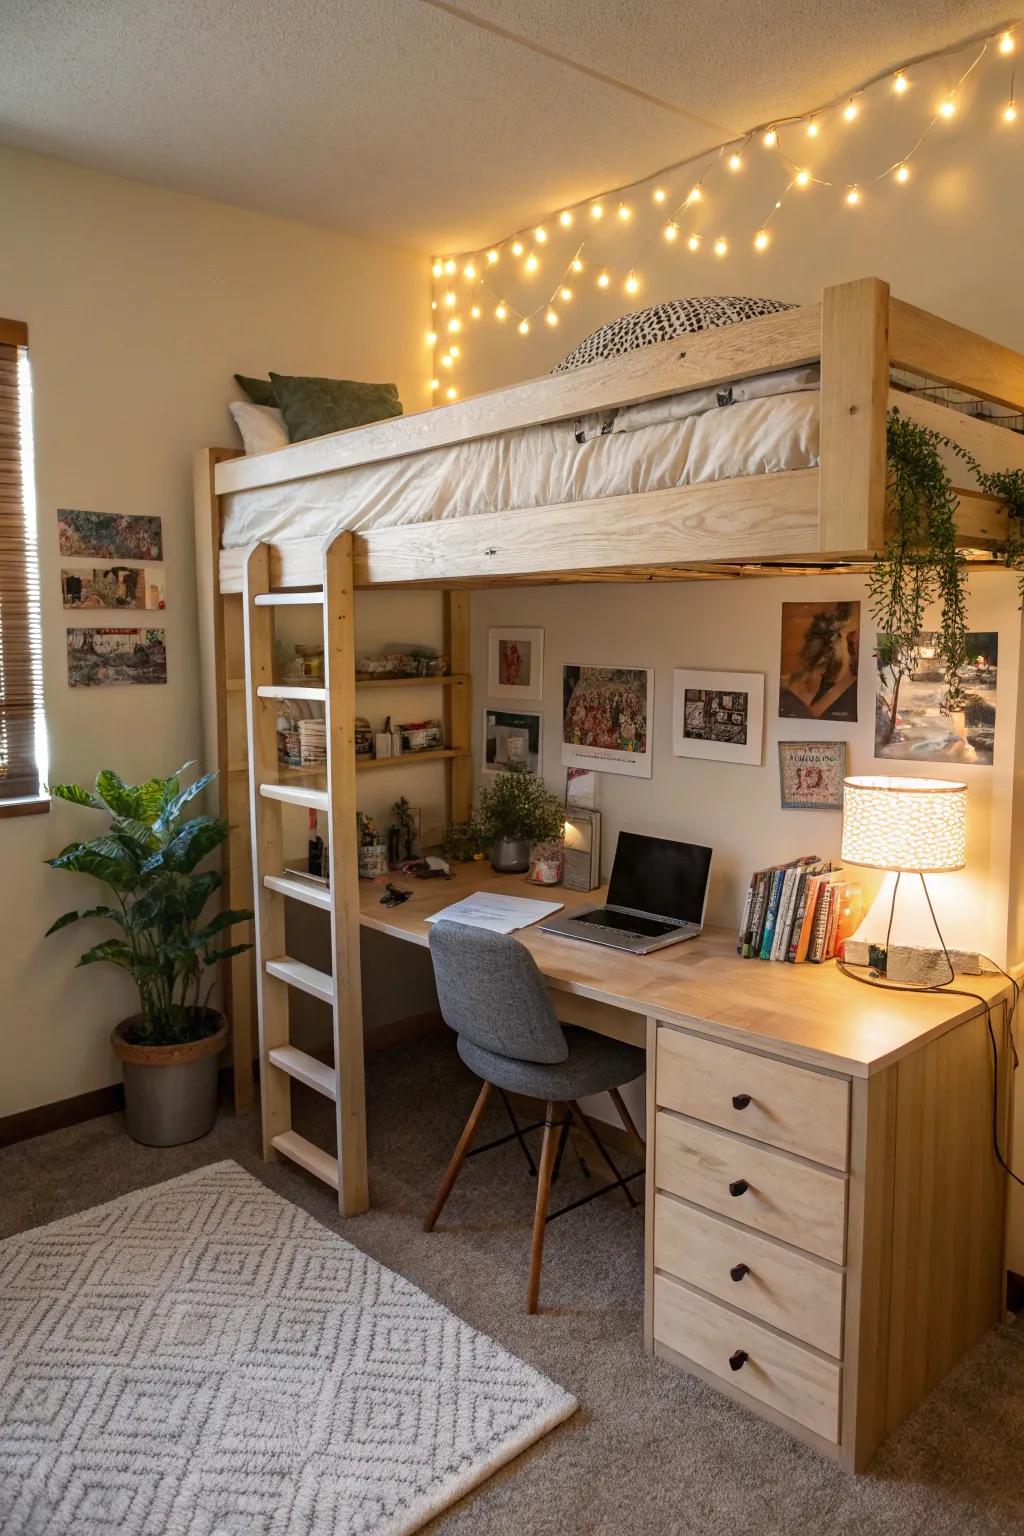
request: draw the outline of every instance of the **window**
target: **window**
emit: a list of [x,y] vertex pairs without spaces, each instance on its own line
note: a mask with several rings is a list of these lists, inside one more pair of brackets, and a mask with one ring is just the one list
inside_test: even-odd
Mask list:
[[46,773],[42,688],[40,598],[36,537],[30,376],[27,326],[0,318],[0,816],[46,809],[48,803],[41,787]]

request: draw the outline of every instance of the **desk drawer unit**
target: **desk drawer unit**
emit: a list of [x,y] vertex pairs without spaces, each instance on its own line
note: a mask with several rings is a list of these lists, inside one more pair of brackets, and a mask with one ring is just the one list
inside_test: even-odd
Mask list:
[[836,1363],[703,1296],[665,1275],[657,1274],[654,1283],[654,1330],[656,1340],[713,1374],[738,1386],[748,1395],[834,1444],[839,1438],[841,1367]]
[[849,1081],[666,1027],[658,1031],[657,1087],[659,1105],[841,1170],[848,1168],[849,1116]]

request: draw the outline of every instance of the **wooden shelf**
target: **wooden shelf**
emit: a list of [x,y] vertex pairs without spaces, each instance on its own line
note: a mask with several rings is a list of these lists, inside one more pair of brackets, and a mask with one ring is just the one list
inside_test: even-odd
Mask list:
[[440,676],[419,676],[376,678],[356,678],[356,688],[388,688],[418,686],[429,686],[440,687],[465,685],[469,680],[469,674],[448,674]]
[[[356,763],[357,771],[403,767],[423,763],[468,758],[473,754],[467,749],[446,748],[413,752],[406,752],[396,757],[384,758],[358,758]],[[305,779],[325,776],[326,770],[324,765],[297,766],[278,763],[277,767],[280,777]],[[229,773],[248,773],[248,764],[244,761],[229,763]]]

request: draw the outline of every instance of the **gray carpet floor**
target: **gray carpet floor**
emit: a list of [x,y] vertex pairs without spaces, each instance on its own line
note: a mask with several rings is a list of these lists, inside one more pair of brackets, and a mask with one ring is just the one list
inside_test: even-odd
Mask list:
[[[581,1412],[427,1529],[448,1536],[570,1532],[599,1536],[793,1536],[808,1533],[992,1536],[1024,1532],[1024,1335],[1017,1326],[994,1330],[880,1450],[868,1474],[853,1478],[691,1378],[644,1356],[641,1333],[643,1274],[642,1218],[616,1192],[549,1225],[539,1317],[527,1317],[524,1302],[533,1186],[515,1143],[470,1161],[433,1235],[420,1225],[477,1088],[443,1035],[368,1058],[372,1212],[342,1223],[329,1191],[292,1165],[261,1162],[256,1115],[238,1119],[225,1110],[209,1138],[177,1150],[144,1149],[126,1138],[120,1116],[107,1117],[0,1150],[0,1236],[34,1226],[227,1156],[563,1385],[580,1399]],[[297,1088],[295,1127],[328,1145],[329,1107]],[[559,1199],[573,1199],[587,1189],[573,1157],[567,1156]],[[500,1105],[491,1108],[485,1130],[496,1136],[505,1130]]]

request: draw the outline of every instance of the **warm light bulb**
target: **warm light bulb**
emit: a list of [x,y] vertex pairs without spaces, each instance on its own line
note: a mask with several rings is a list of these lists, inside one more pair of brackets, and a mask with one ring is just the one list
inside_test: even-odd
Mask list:
[[956,108],[955,102],[952,98],[948,98],[940,104],[939,115],[948,121],[955,114]]
[[623,221],[628,221],[632,216],[632,211],[628,204],[620,203],[617,211],[619,219]]
[[691,234],[687,241],[688,249],[692,252],[696,252],[700,246],[700,237],[696,234]]
[[852,122],[857,117],[859,109],[857,103],[851,98],[843,112],[844,119],[848,122]]
[[475,320],[481,318],[481,310],[479,306],[473,305],[470,312],[472,318]]
[[438,307],[436,299],[431,299],[431,307],[432,311],[436,311],[437,307]]
[[802,188],[808,186],[812,180],[810,172],[806,169],[800,169],[797,173],[794,179],[795,185]]
[[439,260],[434,260],[432,267],[432,274],[435,278],[439,278],[443,273],[443,263]]
[[851,187],[846,194],[846,203],[850,206],[855,206],[859,204],[861,199],[860,190],[856,187]]
[[537,270],[539,264],[539,260],[535,253],[530,253],[524,263],[524,271],[528,273],[532,273]]
[[721,257],[726,256],[728,249],[728,243],[726,239],[720,236],[715,241],[713,249],[716,256]]
[[460,354],[460,348],[456,345],[451,345],[449,348],[450,357],[457,358]]
[[907,182],[910,177],[910,169],[905,163],[899,165],[895,172],[895,178],[897,182],[902,184]]
[[754,240],[754,246],[757,251],[762,251],[766,249],[771,241],[767,230],[761,229],[756,234]]
[[627,278],[624,285],[626,293],[633,295],[639,291],[640,284],[636,274],[631,272]]
[[522,255],[524,248],[522,242],[516,239],[510,247],[514,256],[518,257]]
[[535,227],[534,233],[536,240],[541,244],[546,243],[548,237],[546,229],[542,226]]
[[604,209],[602,204],[596,201],[590,208],[591,217],[596,220],[600,220],[603,216]]
[[665,240],[671,243],[675,242],[679,234],[679,229],[677,224],[670,222],[665,227],[663,232]]
[[1013,102],[1009,102],[1002,114],[1003,120],[1007,123],[1012,123],[1016,121],[1017,117],[1017,110]]
[[440,381],[436,378],[430,379],[429,387],[431,391],[435,391],[439,389],[440,385]]
[[578,273],[582,272],[584,265],[583,261],[579,257],[575,257],[571,263],[571,269],[574,273]]
[[1015,49],[1015,41],[1011,32],[1004,32],[1001,36],[999,42],[999,52],[1006,55],[1012,54]]
[[560,297],[564,303],[571,301],[573,294],[572,289],[567,286],[563,286],[560,290]]
[[508,312],[507,306],[503,301],[498,303],[495,309],[495,318],[499,321],[503,321],[507,318]]
[[520,322],[518,328],[520,334],[524,335],[528,334],[530,328],[528,320],[524,318]]
[[545,317],[547,325],[554,327],[559,323],[559,318],[554,309],[549,308],[546,313]]
[[660,187],[655,188],[652,195],[655,203],[661,204],[665,202],[667,195],[665,189],[659,186]]
[[742,156],[737,152],[733,152],[729,157],[727,163],[729,169],[734,172],[738,172],[742,169],[743,163]]
[[473,280],[477,276],[475,265],[471,262],[466,264],[463,270],[463,277],[468,280]]
[[461,331],[462,323],[458,317],[452,319],[448,322],[447,329],[450,334],[456,334]]
[[563,210],[559,216],[559,221],[562,226],[567,228],[572,226],[573,220],[573,214],[568,210]]
[[610,277],[607,270],[603,270],[597,278],[597,285],[602,288],[608,287],[610,282]]
[[896,93],[902,95],[909,89],[909,83],[904,73],[900,71],[895,77],[893,84],[893,88]]
[[486,260],[488,265],[495,265],[499,259],[499,252],[493,248],[486,253]]
[[446,307],[453,308],[456,303],[456,294],[450,290],[444,295],[444,303]]
[[453,359],[450,353],[447,352],[442,355],[440,360],[443,367],[450,368],[453,362]]
[[807,125],[806,132],[808,137],[815,138],[819,135],[820,130],[816,119],[812,118]]
[[450,401],[454,401],[457,397],[457,390],[454,386],[450,386],[446,391],[446,398]]
[[437,333],[434,331],[428,331],[425,338],[428,345],[434,345],[437,340]]
[[701,202],[703,197],[702,187],[696,183],[690,190],[687,197],[687,204],[695,204]]
[[778,141],[778,136],[776,128],[772,127],[765,131],[762,140],[763,145],[767,148],[772,148],[776,146]]
[[446,274],[451,275],[455,273],[457,264],[454,259],[450,258],[444,262],[444,270]]

